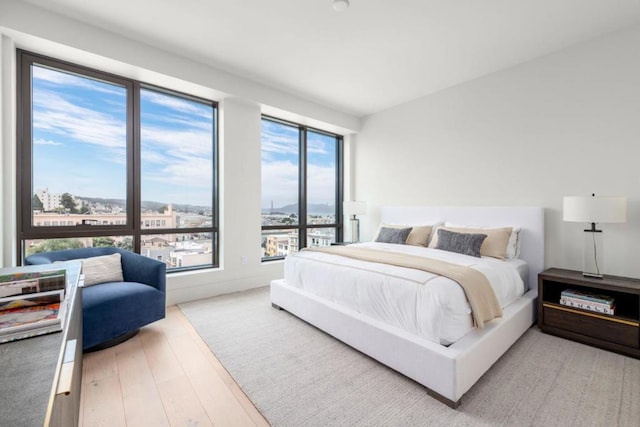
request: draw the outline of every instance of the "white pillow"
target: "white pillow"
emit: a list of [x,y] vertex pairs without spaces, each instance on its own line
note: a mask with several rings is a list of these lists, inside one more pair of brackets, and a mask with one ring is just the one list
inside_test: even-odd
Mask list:
[[120,282],[124,281],[123,277],[121,259],[121,253],[113,253],[115,254],[81,259],[82,265],[82,274],[84,274],[84,287],[109,282]]
[[506,259],[518,259],[520,255],[521,237],[520,238],[521,228],[519,227],[513,227],[512,231],[506,250]]

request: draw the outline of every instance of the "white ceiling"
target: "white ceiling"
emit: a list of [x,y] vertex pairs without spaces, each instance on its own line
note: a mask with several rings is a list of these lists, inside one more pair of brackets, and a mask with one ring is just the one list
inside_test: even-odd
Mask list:
[[153,46],[170,51],[356,116],[367,115],[532,59],[640,22],[640,0],[351,0],[351,8],[335,13],[330,0],[22,0]]

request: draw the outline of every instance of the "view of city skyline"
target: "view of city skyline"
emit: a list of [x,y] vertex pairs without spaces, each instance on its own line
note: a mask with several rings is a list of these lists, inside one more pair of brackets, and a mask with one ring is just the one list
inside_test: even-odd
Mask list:
[[[262,120],[262,192],[261,205],[263,210],[269,210],[273,204],[275,208],[298,203],[299,159],[299,132],[297,127],[267,120]],[[311,131],[307,131],[307,203],[312,204],[326,204],[335,206],[336,188],[336,155],[337,145],[335,137]]]
[[[265,117],[262,121],[262,178],[261,221],[263,226],[261,247],[263,260],[278,259],[308,246],[328,246],[336,241],[337,207],[337,155],[340,145],[338,136],[319,132],[297,125],[271,120]],[[300,203],[306,199],[306,216],[300,217]],[[303,157],[300,150],[305,150]]]
[[[81,195],[126,199],[126,91],[123,87],[39,66],[32,66],[33,160],[33,194],[36,189],[47,188],[53,193],[70,193]],[[100,188],[96,188],[96,183],[100,183]]]
[[[31,218],[33,227],[92,225],[127,225],[128,173],[133,169],[141,190],[137,197],[142,229],[157,228],[165,233],[139,236],[144,255],[167,262],[170,269],[212,262],[213,235],[203,230],[213,226],[214,164],[214,136],[215,105],[144,86],[134,91],[124,83],[116,83],[43,66],[33,63],[32,68],[32,168],[31,193],[34,197]],[[292,124],[262,119],[262,224],[279,227],[263,233],[263,257],[281,256],[299,250],[300,245],[327,246],[336,239],[338,137]],[[115,245],[129,245],[127,235],[98,240],[87,237],[80,241],[65,240],[70,244],[95,245],[110,241]],[[131,142],[132,123],[129,108],[134,108],[141,134]],[[30,250],[40,250],[46,243],[29,239],[27,246]],[[299,218],[301,194],[305,195],[307,216]],[[302,193],[300,185],[301,160],[304,165],[305,187]],[[180,228],[202,228],[203,232],[179,233]],[[139,93],[139,104],[132,106],[129,97]],[[139,169],[132,159],[131,154],[139,156]],[[294,227],[299,225],[305,231],[301,236]],[[305,151],[305,159],[300,159],[301,146]],[[189,206],[205,207],[194,212]]]
[[[71,193],[78,196],[120,199],[126,199],[126,89],[121,86],[39,66],[32,66],[33,116],[33,190],[47,188],[53,193]],[[141,92],[141,140],[142,196],[144,200],[168,203],[212,206],[213,108],[207,104],[143,88]]]
[[[131,80],[103,75],[99,79],[79,68],[66,72],[67,65],[42,65],[36,60],[30,63],[31,124],[30,178],[25,186],[31,197],[30,222],[26,229],[57,227],[60,231],[45,231],[46,238],[39,238],[38,233],[28,233],[22,241],[25,254],[43,251],[96,246],[111,246],[138,251],[143,255],[165,263],[168,269],[208,267],[217,264],[217,232],[214,219],[214,157],[216,104],[144,85]],[[134,206],[138,217],[126,210]],[[104,236],[104,231],[114,229],[113,235]],[[131,218],[137,218],[138,224],[131,224]]]

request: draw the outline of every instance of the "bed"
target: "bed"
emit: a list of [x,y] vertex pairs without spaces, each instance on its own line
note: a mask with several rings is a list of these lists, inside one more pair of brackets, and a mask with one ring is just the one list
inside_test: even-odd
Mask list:
[[[543,270],[544,256],[544,210],[537,207],[388,207],[380,209],[382,223],[411,225],[447,223],[493,227],[512,226],[520,229],[519,261],[526,264],[526,269],[514,268],[524,279],[523,293],[512,297],[502,309],[502,317],[488,322],[481,328],[470,326],[466,331],[454,326],[454,334],[433,336],[421,326],[412,327],[382,316],[373,315],[360,307],[355,307],[330,294],[329,290],[323,291],[320,284],[305,289],[283,279],[271,281],[271,302],[274,307],[286,310],[360,351],[425,386],[429,394],[452,407],[457,407],[463,396],[515,341],[536,321],[537,274]],[[324,274],[327,289],[335,288],[336,276]],[[406,272],[410,279],[419,273]],[[296,268],[286,263],[285,269]],[[413,313],[405,317],[416,317]],[[291,281],[291,272],[287,270]]]

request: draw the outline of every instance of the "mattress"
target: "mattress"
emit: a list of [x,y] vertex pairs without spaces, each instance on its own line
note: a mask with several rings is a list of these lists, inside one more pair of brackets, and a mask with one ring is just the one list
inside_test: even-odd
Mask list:
[[[285,260],[285,280],[287,285],[295,287],[401,329],[430,341],[446,345],[454,343],[473,329],[471,309],[461,287],[453,280],[424,271],[357,260],[323,252],[303,251],[288,256]],[[486,276],[495,292],[501,307],[506,307],[524,293],[526,289],[523,277],[527,278],[527,264],[521,260],[501,260],[485,257],[480,258],[434,249],[414,246],[370,242],[357,244],[357,246],[380,250],[392,251],[427,257],[470,267],[479,271]]]

